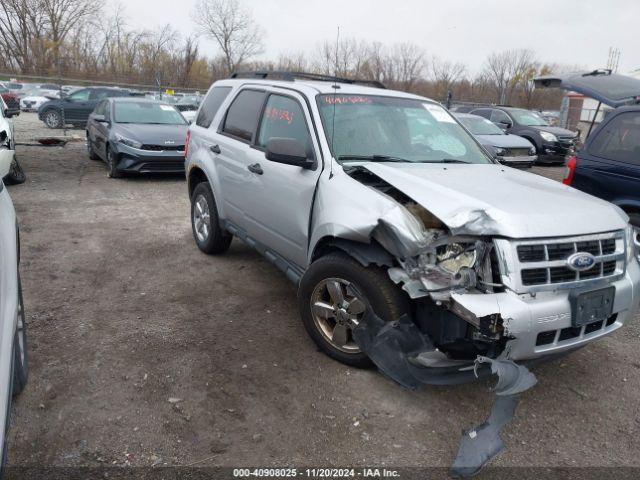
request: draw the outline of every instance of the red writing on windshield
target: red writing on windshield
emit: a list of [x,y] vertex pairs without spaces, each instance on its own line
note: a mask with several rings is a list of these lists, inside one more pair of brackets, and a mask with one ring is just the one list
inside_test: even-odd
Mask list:
[[293,120],[293,113],[287,110],[284,110],[272,107],[266,109],[265,114],[269,120],[274,121],[283,121],[290,125],[292,124]]
[[324,103],[331,105],[338,104],[370,104],[373,102],[370,98],[363,96],[324,96],[323,99]]

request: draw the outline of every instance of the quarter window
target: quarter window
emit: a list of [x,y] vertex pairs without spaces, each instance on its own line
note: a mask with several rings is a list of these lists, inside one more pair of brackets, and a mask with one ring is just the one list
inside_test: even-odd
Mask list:
[[231,90],[231,87],[214,87],[204,101],[196,119],[196,125],[205,128],[209,128],[217,112],[224,101],[227,97]]
[[294,139],[304,146],[309,158],[313,158],[312,149],[312,145],[303,110],[297,101],[289,97],[274,94],[270,96],[267,102],[260,126],[259,135],[256,144],[260,147],[266,148],[268,141],[272,138],[289,138]]
[[602,129],[589,148],[590,153],[596,156],[623,162],[636,164],[640,164],[640,112],[630,112],[619,114],[613,119]]
[[264,100],[264,92],[253,90],[243,90],[237,96],[229,108],[225,121],[223,132],[249,142],[253,139]]

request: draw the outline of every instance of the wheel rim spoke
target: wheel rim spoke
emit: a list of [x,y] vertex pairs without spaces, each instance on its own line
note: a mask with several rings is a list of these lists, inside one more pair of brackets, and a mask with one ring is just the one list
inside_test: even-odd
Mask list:
[[358,298],[356,297],[351,300],[347,309],[348,313],[351,315],[358,315],[364,313],[366,309],[364,302]]
[[346,345],[348,340],[348,327],[345,325],[337,323],[334,328],[332,334],[332,341],[338,346],[342,347]]
[[334,308],[329,304],[324,302],[318,301],[313,304],[313,312],[320,317],[326,319],[335,317]]
[[338,306],[342,305],[344,300],[344,296],[341,285],[338,281],[333,280],[326,283],[326,287],[329,294],[333,303]]

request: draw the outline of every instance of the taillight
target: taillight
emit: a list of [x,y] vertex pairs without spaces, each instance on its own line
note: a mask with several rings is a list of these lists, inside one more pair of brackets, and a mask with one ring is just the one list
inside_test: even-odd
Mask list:
[[573,180],[577,164],[577,160],[576,156],[571,156],[566,165],[566,172],[565,177],[562,182],[564,184],[570,186]]
[[185,158],[187,157],[188,153],[190,139],[191,133],[190,135],[190,130],[188,130],[187,133],[185,141],[185,148],[184,152]]

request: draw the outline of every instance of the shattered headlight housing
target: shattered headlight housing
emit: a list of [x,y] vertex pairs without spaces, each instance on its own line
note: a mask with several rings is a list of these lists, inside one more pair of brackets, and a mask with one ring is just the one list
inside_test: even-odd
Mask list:
[[506,153],[506,149],[499,147],[494,146],[494,149],[496,156],[504,156]]
[[462,269],[474,267],[477,257],[475,244],[461,243],[452,243],[439,247],[436,256],[437,260],[436,264],[445,271],[454,275],[459,274]]

